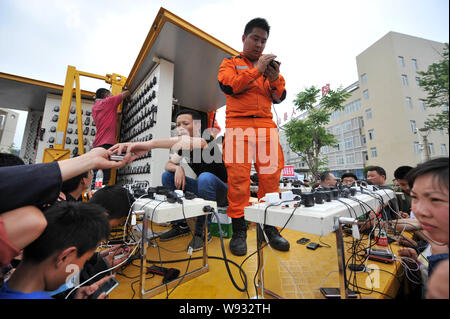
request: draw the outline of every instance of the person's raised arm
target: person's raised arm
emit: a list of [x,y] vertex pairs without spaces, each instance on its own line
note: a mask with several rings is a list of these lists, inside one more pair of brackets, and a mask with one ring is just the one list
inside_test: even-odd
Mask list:
[[126,154],[127,161],[132,161],[141,156],[145,155],[149,151],[156,148],[169,149],[176,151],[183,149],[187,149],[191,150],[195,148],[205,148],[208,144],[203,138],[197,137],[180,136],[176,137],[161,139],[153,139],[149,141],[141,142],[137,142],[119,143],[111,147],[109,150],[110,151],[115,154]]
[[80,174],[88,171],[92,169],[103,169],[120,168],[129,162],[127,160],[117,161],[111,161],[109,157],[112,153],[112,152],[99,147],[100,148],[95,148],[88,152],[80,156],[57,162],[59,166],[61,173],[62,181],[67,180]]
[[95,168],[105,169],[110,168],[119,168],[123,166],[127,163],[126,159],[120,162],[108,160],[111,152],[102,148],[96,148],[78,157],[55,162],[7,167],[0,167],[0,213],[29,205],[38,205],[52,203],[57,199],[61,189],[62,182],[80,174]]

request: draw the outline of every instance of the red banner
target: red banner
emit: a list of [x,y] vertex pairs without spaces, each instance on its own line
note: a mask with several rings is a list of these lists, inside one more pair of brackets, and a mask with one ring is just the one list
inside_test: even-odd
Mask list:
[[330,88],[330,84],[326,84],[326,85],[322,87],[322,96],[325,96],[328,92]]
[[284,166],[282,174],[283,177],[295,177],[295,175],[294,166],[292,165],[288,165]]

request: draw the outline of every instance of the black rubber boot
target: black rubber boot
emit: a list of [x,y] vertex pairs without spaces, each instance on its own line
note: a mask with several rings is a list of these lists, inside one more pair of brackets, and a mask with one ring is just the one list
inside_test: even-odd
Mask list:
[[289,251],[290,247],[290,243],[280,235],[276,227],[267,225],[264,227],[264,231],[269,240],[269,243],[271,247],[277,250],[282,251]]
[[232,218],[232,226],[233,234],[229,244],[230,249],[233,254],[237,256],[242,256],[247,254],[247,246],[246,242],[247,234],[247,226],[244,217],[239,218]]

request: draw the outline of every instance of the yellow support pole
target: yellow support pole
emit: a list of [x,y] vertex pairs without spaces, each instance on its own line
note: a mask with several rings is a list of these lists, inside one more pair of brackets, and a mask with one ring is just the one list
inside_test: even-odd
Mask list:
[[44,150],[43,163],[61,160],[65,159],[70,158],[70,150],[64,149],[65,145],[66,134],[69,114],[72,100],[72,92],[76,71],[75,67],[69,65],[67,69],[65,84],[62,99],[57,128],[56,135],[55,147],[52,149],[48,148]]
[[76,90],[76,113],[77,117],[78,143],[78,154],[84,154],[84,144],[83,129],[82,116],[81,95],[80,84],[79,73],[77,72],[75,76]]
[[[127,78],[114,73],[110,76],[111,84],[111,94],[114,95],[121,94],[125,85]],[[120,126],[122,114],[122,104],[121,102],[117,109],[118,116],[117,119],[117,125],[116,140],[117,144],[119,142],[120,130]],[[117,170],[112,168],[111,172],[109,185],[114,185],[116,180]]]

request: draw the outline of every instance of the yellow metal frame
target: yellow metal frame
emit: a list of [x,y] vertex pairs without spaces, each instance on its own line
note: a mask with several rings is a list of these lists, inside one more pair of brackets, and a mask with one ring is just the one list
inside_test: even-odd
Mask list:
[[[54,148],[47,148],[44,150],[43,163],[62,160],[70,157],[70,150],[65,148],[66,133],[67,129],[69,114],[72,102],[73,94],[73,86],[75,81],[75,89],[76,109],[78,136],[78,149],[79,154],[84,154],[84,147],[83,140],[81,96],[82,92],[80,88],[80,76],[83,76],[102,80],[111,85],[111,94],[116,95],[121,93],[126,82],[127,78],[114,73],[104,76],[77,70],[74,66],[69,65],[67,69],[66,78],[62,98],[56,134],[56,142]],[[112,170],[110,180],[110,184],[114,184],[116,174],[116,170]],[[122,106],[122,102],[117,109],[118,113],[121,114]],[[118,125],[120,122],[121,116],[119,114],[118,121]],[[118,141],[118,131],[115,139]]]

